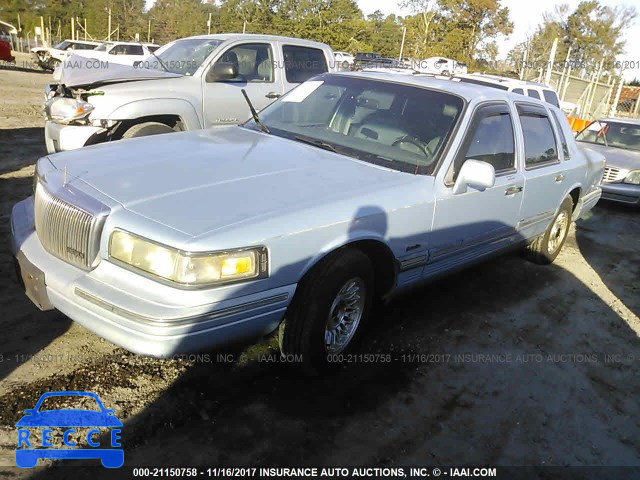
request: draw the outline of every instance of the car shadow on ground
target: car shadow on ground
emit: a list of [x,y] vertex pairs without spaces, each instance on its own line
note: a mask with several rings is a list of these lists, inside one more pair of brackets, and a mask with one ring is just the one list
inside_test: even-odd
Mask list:
[[[28,127],[29,128],[0,129],[0,176],[4,176],[9,173],[16,172],[29,165],[34,165],[39,158],[47,154],[46,148],[44,142],[44,128]],[[3,195],[8,191],[5,188]]]
[[12,205],[30,195],[32,186],[32,177],[5,178],[0,173],[0,191],[2,195],[0,202],[0,287],[0,309],[3,313],[0,317],[0,329],[3,333],[0,338],[0,353],[2,357],[0,364],[0,381],[23,363],[31,361],[35,355],[68,329],[71,324],[69,319],[57,311],[42,312],[27,298],[18,280],[11,248],[11,236],[10,218]]
[[[585,220],[580,220],[575,238],[577,246],[585,259],[598,274],[602,280],[610,290],[628,310],[640,318],[640,263],[637,256],[640,251],[640,208],[618,203],[602,201],[598,205],[597,210],[598,216],[591,216]],[[602,223],[598,221],[599,216],[605,215],[609,218],[606,231],[602,232]],[[616,255],[611,254],[615,248]]]
[[[567,252],[567,262],[544,267],[528,263],[516,254],[508,254],[404,294],[376,313],[376,319],[357,354],[375,359],[343,361],[331,375],[305,378],[289,365],[273,360],[277,342],[272,338],[247,350],[243,363],[221,361],[215,354],[194,364],[146,409],[126,422],[122,434],[126,466],[229,465],[233,466],[477,464],[506,465],[635,465],[637,458],[640,424],[628,407],[640,394],[637,383],[630,382],[636,366],[625,359],[607,360],[606,353],[625,355],[640,350],[638,334],[570,270],[570,256],[578,253]],[[625,352],[602,350],[613,333],[624,341]],[[86,472],[74,471],[78,478],[110,478],[108,470],[92,469]],[[66,475],[63,461],[41,475]]]

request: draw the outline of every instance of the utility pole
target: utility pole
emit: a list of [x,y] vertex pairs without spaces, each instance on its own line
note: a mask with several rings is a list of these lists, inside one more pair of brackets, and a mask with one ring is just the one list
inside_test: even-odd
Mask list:
[[84,21],[84,39],[86,42],[87,38],[87,21],[85,16]]
[[545,77],[545,82],[543,82],[547,85],[550,85],[550,83],[555,56],[558,43],[558,39],[557,36],[554,40],[549,57],[549,63],[548,63],[546,72]]
[[405,42],[407,28],[406,27],[403,27],[403,34],[401,44],[400,52],[398,60],[401,61],[403,55],[403,51]]
[[524,79],[526,71],[526,66],[528,59],[529,51],[528,47],[524,52],[522,63],[522,65],[519,78],[522,80]]
[[147,42],[150,43],[150,33],[151,21],[149,18],[148,25],[148,29]]
[[241,33],[245,34],[246,32],[246,23],[248,22],[244,21],[243,24],[243,32]]
[[570,55],[572,50],[572,46],[570,46],[568,50],[567,54],[560,79],[560,80],[556,88],[557,92],[561,92],[563,87],[563,84],[565,80],[565,75],[570,58]]
[[208,20],[207,22],[208,32],[209,36],[211,33],[211,26],[212,14],[210,11]]
[[109,7],[108,12],[108,41],[112,40],[111,39],[111,10]]
[[47,46],[45,31],[44,25],[44,21],[43,16],[40,16],[40,20],[41,36],[42,42],[45,47],[49,46],[48,44]]
[[71,40],[75,40],[75,23],[74,17],[71,17]]
[[20,40],[21,34],[21,21],[19,13],[17,16],[18,20],[18,28],[19,42],[18,40],[19,50],[20,52],[24,52],[23,51],[22,41]]

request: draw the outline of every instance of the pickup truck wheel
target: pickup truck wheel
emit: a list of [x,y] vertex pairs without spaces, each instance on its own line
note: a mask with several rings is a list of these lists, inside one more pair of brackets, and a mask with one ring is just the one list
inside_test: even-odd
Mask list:
[[138,124],[134,125],[131,127],[122,135],[122,139],[134,138],[139,137],[159,134],[170,133],[175,131],[170,127],[164,124],[157,122],[145,122]]
[[283,354],[302,355],[301,363],[297,364],[306,374],[316,374],[335,364],[327,357],[343,354],[355,346],[369,316],[374,290],[374,271],[370,259],[363,253],[353,248],[335,252],[299,283],[298,289],[287,312],[285,321],[281,324],[279,334],[280,346]]
[[570,198],[566,198],[563,202],[557,214],[544,234],[535,239],[532,243],[527,246],[525,250],[525,257],[534,262],[543,265],[551,264],[559,254],[566,240],[571,223],[571,219],[573,210],[573,203]]

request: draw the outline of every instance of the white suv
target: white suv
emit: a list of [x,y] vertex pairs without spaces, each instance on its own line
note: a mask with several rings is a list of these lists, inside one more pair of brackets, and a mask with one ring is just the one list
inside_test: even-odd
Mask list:
[[149,43],[127,42],[105,42],[93,50],[90,50],[76,53],[82,56],[119,64],[129,65],[133,66],[136,62],[141,61],[148,57],[153,52],[159,48],[159,45]]

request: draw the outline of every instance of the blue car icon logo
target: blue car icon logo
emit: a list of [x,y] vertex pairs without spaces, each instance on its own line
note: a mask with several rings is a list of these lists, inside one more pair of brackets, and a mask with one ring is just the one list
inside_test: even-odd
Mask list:
[[[15,424],[18,429],[18,447],[15,451],[15,461],[17,466],[23,468],[30,468],[35,467],[39,459],[100,459],[104,467],[111,468],[117,468],[122,466],[124,462],[124,453],[120,443],[120,428],[123,424],[115,415],[113,409],[106,409],[99,398],[95,393],[78,391],[60,391],[46,393],[41,396],[34,408],[25,410],[25,415]],[[90,402],[97,404],[97,410],[67,408],[41,411],[42,403],[50,397],[88,397]],[[86,441],[90,448],[80,448],[70,436],[77,433],[79,428],[85,429],[90,428],[86,433]],[[110,448],[103,448],[98,441],[101,432],[100,427],[109,429]],[[63,432],[61,439],[65,448],[54,448],[52,427]],[[31,436],[33,429],[41,429],[41,436],[42,440],[39,445]]]

